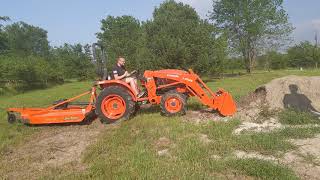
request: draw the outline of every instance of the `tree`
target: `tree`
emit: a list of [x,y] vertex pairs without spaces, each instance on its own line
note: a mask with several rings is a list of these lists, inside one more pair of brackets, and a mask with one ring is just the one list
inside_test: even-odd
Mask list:
[[220,72],[223,58],[225,57],[225,48],[226,44],[223,36],[217,37],[218,32],[216,28],[207,21],[201,20],[195,10],[188,5],[170,0],[161,4],[160,7],[156,8],[153,13],[153,20],[147,21],[145,25],[146,35],[146,43],[147,47],[153,55],[154,59],[157,63],[157,68],[183,68],[181,69],[194,68],[199,73],[210,73]]
[[50,62],[53,63],[55,67],[59,67],[57,68],[65,78],[76,78],[79,80],[84,80],[88,79],[93,78],[94,74],[94,67],[92,63],[91,62],[91,55],[89,52],[89,45],[82,46],[81,44],[69,45],[71,44],[65,44],[62,46],[53,48],[50,52],[51,56]]
[[303,42],[300,43],[288,49],[289,63],[290,66],[293,67],[317,67],[317,65],[319,62],[319,56],[318,51],[319,53],[319,48],[311,44],[311,42],[307,41]]
[[47,37],[47,31],[39,27],[36,27],[23,22],[19,22],[6,26],[4,29],[8,39],[8,44],[11,51],[18,54],[25,55],[34,55],[47,56],[49,52],[49,43]]
[[246,65],[246,69],[249,74],[252,71],[255,61],[260,49],[262,49],[271,44],[279,43],[284,40],[288,40],[288,38],[293,29],[290,23],[288,23],[288,16],[282,6],[284,0],[220,0],[218,1],[213,1],[213,11],[210,18],[214,21],[216,25],[228,34],[230,47],[236,52],[241,54],[243,57]]
[[139,45],[139,39],[141,36],[142,32],[140,24],[138,20],[131,16],[124,16],[118,17],[108,16],[107,18],[102,20],[101,30],[102,32],[97,33],[97,37],[102,43],[106,49],[107,55],[109,60],[108,64],[109,66],[114,63],[109,63],[111,61],[115,61],[116,57],[123,56],[128,59],[127,63],[129,67],[140,67],[136,64],[137,58],[136,58]]
[[10,19],[9,17],[5,16],[0,16],[0,54],[6,50],[8,49],[8,40],[6,35],[3,31],[3,24],[2,26],[1,21],[9,21]]
[[286,54],[282,54],[278,52],[274,51],[268,51],[263,57],[265,64],[265,66],[268,70],[273,69],[277,70],[278,69],[283,69],[287,67],[287,58]]

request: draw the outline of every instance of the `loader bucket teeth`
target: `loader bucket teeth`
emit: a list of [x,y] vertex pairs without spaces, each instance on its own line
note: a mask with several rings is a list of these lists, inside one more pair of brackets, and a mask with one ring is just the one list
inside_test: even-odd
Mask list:
[[236,106],[235,102],[232,97],[228,92],[223,91],[218,93],[218,96],[216,96],[214,104],[215,103],[219,103],[217,109],[221,115],[226,116],[231,116],[235,114],[236,112]]

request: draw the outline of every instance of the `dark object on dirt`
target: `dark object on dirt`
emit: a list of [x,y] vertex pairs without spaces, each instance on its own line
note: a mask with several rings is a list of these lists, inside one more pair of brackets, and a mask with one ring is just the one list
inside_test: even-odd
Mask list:
[[8,121],[11,125],[12,124],[16,122],[16,116],[13,114],[12,113],[8,113]]
[[298,91],[299,87],[297,85],[293,84],[291,84],[290,86],[289,84],[289,89],[291,93],[292,94],[285,94],[283,101],[284,107],[287,109],[291,108],[297,110],[307,112],[316,112],[318,113],[316,109],[311,105],[312,103],[312,102],[308,97],[303,94],[299,94]]

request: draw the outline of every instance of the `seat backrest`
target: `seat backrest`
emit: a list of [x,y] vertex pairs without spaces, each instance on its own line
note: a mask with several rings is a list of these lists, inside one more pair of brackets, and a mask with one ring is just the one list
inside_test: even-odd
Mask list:
[[114,80],[115,79],[113,73],[111,72],[112,73],[108,73],[107,76],[107,80]]

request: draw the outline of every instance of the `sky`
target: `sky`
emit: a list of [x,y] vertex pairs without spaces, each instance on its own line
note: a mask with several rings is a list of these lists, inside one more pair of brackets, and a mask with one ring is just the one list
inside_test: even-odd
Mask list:
[[[52,1],[40,0],[0,0],[0,16],[9,16],[11,19],[10,23],[21,21],[40,27],[48,31],[48,38],[51,46],[58,46],[67,43],[73,44],[78,43],[85,44],[97,41],[95,33],[100,32],[100,21],[109,15],[115,16],[130,15],[142,21],[145,21],[152,18],[152,13],[155,7],[158,7],[164,0],[116,0],[56,0]],[[314,41],[315,34],[318,30],[320,35],[320,15],[319,10],[320,4],[320,0],[284,0],[284,7],[289,16],[289,20],[295,28],[293,35],[295,43],[307,40]],[[202,18],[207,18],[208,13],[212,8],[212,0],[175,0],[188,4],[194,8]]]

